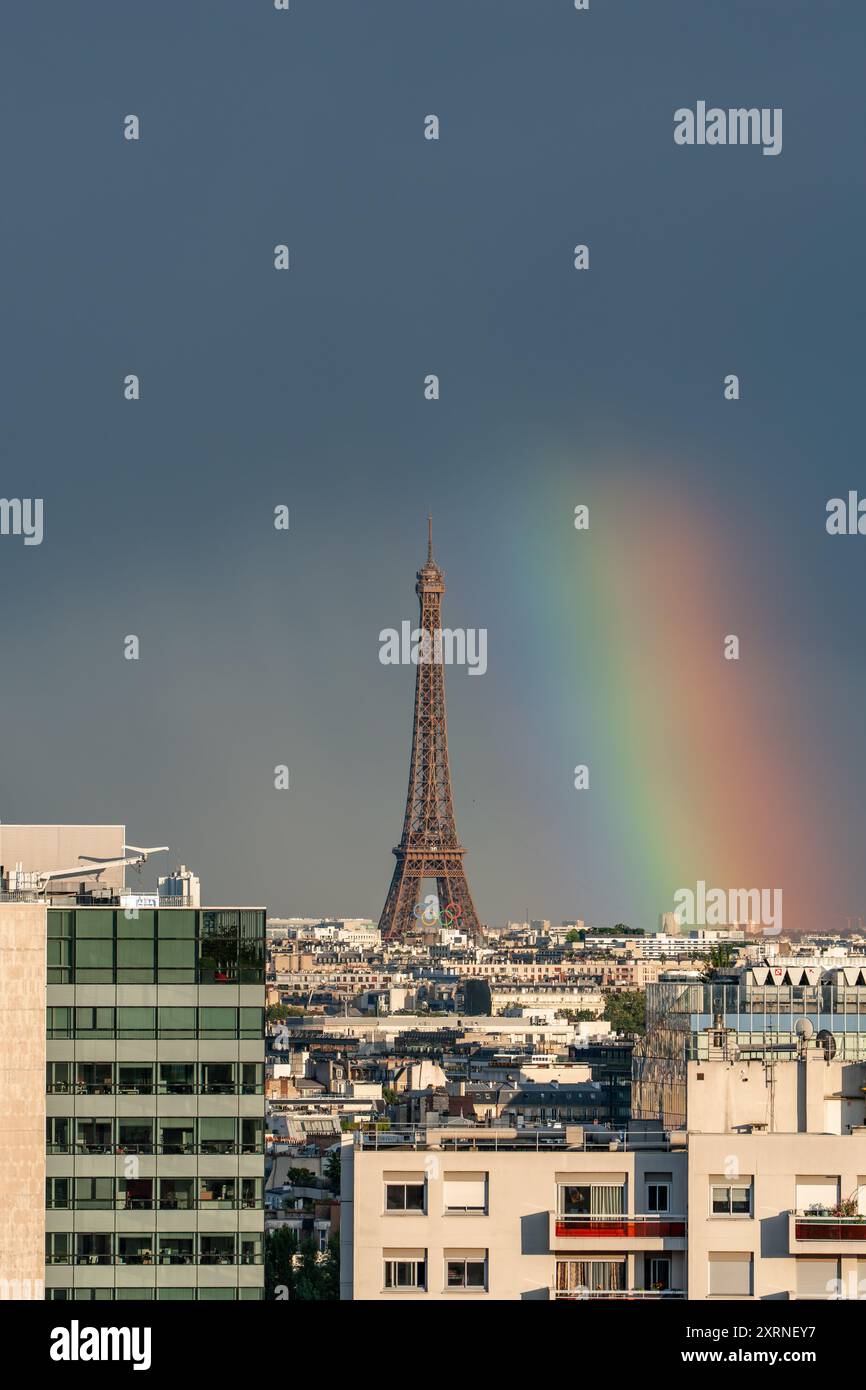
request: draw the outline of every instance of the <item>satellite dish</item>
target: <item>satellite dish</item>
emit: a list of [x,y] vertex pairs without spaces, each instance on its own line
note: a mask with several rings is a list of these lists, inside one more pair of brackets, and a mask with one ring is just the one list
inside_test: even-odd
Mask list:
[[835,1056],[837,1049],[835,1038],[831,1031],[826,1029],[821,1029],[817,1035],[817,1041],[823,1047],[825,1054],[825,1059],[830,1062]]
[[807,1040],[811,1039],[814,1035],[814,1027],[810,1019],[804,1017],[797,1020],[794,1030],[796,1035],[800,1038]]

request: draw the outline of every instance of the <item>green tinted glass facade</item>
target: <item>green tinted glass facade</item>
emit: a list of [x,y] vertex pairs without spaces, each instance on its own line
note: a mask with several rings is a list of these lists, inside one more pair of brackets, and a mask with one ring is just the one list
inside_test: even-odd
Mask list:
[[48,910],[46,1272],[46,1298],[67,1299],[259,1299],[263,1293],[264,1064],[264,909],[83,908]]

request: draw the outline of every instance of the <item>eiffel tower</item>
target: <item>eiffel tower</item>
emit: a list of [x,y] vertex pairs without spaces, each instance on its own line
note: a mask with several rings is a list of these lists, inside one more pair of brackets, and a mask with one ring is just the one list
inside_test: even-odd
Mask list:
[[400,844],[392,850],[397,861],[379,924],[384,939],[395,939],[420,928],[422,880],[435,878],[440,910],[450,909],[454,925],[477,936],[481,930],[462,861],[465,851],[458,841],[454,816],[448,755],[444,670],[441,658],[441,605],[445,587],[443,573],[433,559],[432,518],[428,518],[428,548],[426,564],[417,572],[416,592],[420,602],[420,620],[422,646],[417,666],[412,747],[406,808]]

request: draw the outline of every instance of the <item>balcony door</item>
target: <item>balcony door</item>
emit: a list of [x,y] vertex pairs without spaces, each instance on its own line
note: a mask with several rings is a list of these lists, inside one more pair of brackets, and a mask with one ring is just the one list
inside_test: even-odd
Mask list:
[[602,1293],[611,1293],[626,1290],[626,1263],[624,1259],[596,1259],[584,1260],[562,1259],[556,1261],[556,1293],[569,1294],[576,1297]]
[[580,1184],[560,1184],[558,1190],[559,1214],[565,1216],[584,1216],[607,1217],[622,1215],[625,1210],[625,1184],[619,1180],[615,1182],[596,1182]]

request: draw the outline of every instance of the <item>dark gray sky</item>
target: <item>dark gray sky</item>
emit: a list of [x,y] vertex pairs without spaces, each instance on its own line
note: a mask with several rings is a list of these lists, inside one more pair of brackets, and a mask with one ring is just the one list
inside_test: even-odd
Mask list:
[[[791,924],[836,925],[866,909],[863,833],[864,537],[828,538],[825,501],[866,485],[862,448],[865,8],[861,0],[594,0],[583,14],[568,0],[294,0],[287,15],[265,0],[6,0],[0,18],[0,96],[3,136],[2,495],[45,499],[43,545],[0,536],[2,607],[0,813],[5,821],[124,821],[135,843],[166,843],[201,874],[207,900],[265,903],[274,913],[379,915],[406,796],[413,670],[379,665],[379,630],[415,616],[414,580],[432,507],[450,625],[488,628],[487,674],[447,673],[456,814],[479,912],[491,923],[524,913],[652,925],[674,887],[725,872],[732,886],[784,886]],[[784,108],[784,150],[676,148],[672,112],[697,103]],[[728,631],[744,642],[734,694],[729,664],[682,683],[700,637],[715,654]],[[590,533],[576,538],[570,515],[581,500],[593,504]],[[722,401],[725,373],[741,375],[741,401]],[[291,246],[291,271],[273,271],[273,245]],[[590,244],[590,272],[571,268],[575,243]],[[141,401],[122,400],[126,373],[141,375]],[[590,792],[572,789],[575,764],[591,766]],[[441,375],[441,400],[423,400],[426,373]],[[276,504],[291,507],[289,534],[272,529]],[[138,144],[121,138],[128,112],[142,120]],[[273,790],[275,764],[290,766],[290,791]],[[441,119],[439,143],[422,138],[428,112]],[[749,858],[733,825],[747,806]],[[122,658],[128,633],[142,642],[139,662]]]

